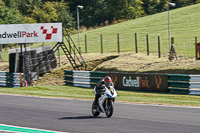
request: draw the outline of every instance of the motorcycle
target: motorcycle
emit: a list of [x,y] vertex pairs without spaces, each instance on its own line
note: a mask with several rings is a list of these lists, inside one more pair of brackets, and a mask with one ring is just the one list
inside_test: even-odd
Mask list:
[[[114,86],[107,87],[105,86],[102,93],[101,94],[100,98],[99,98],[96,106],[95,101],[93,102],[92,107],[92,112],[93,116],[100,116],[98,115],[102,112],[105,113],[108,118],[112,116],[114,110],[114,106],[115,98],[117,97],[117,93],[114,87]],[[96,86],[94,89],[94,93],[97,94],[96,90]]]

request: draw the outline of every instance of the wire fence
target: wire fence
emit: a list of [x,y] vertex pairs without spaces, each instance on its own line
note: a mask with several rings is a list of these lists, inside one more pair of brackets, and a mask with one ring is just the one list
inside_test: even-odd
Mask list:
[[[118,34],[111,36],[105,36],[102,34],[98,34],[100,35],[94,35],[91,37],[86,35],[80,37],[80,42],[81,52],[84,53],[99,53],[120,52],[136,52],[136,48],[138,53],[147,53],[147,47],[149,47],[149,53],[153,53],[158,54],[159,50],[161,54],[165,56],[169,55],[169,51],[171,47],[171,45],[169,45],[169,43],[168,39],[164,39],[160,36],[151,35],[131,34]],[[174,44],[177,55],[181,57],[195,57],[195,37],[188,39],[183,39],[179,40],[178,38],[173,38],[175,39]],[[74,39],[75,44],[78,44],[77,37],[78,36],[73,36],[73,41]],[[159,43],[160,45],[160,50],[159,49]],[[137,49],[136,46],[136,42],[137,44]],[[159,36],[159,41],[158,39]]]
[[[130,34],[121,34],[117,33],[114,35],[106,35],[102,34],[89,36],[90,35],[81,35],[80,38],[80,43],[81,53],[116,53],[125,52],[142,53],[146,53],[148,56],[148,52],[151,54],[157,54],[161,53],[161,57],[164,56],[168,56],[169,54],[169,44],[168,39],[164,38],[164,37],[152,34],[148,35],[140,34],[136,33]],[[179,57],[190,57],[195,58],[195,37],[191,38],[181,39],[179,41],[178,36],[177,38],[173,38],[175,39],[174,44],[176,52]],[[7,49],[3,49],[0,53],[2,60],[0,57],[0,62],[5,61],[3,62],[8,62],[9,60],[9,56],[8,51],[9,47],[5,48]],[[57,43],[36,43],[38,44],[30,45],[31,49],[44,46],[53,46]],[[73,35],[72,38],[77,47],[79,47],[78,44],[78,35]],[[60,55],[64,54],[62,51]],[[66,39],[65,41],[64,39],[65,43],[67,43]],[[160,44],[160,48],[159,50],[159,46]]]

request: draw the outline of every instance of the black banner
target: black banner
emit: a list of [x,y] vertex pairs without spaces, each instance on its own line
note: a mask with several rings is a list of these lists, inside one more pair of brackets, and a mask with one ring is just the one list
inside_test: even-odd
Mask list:
[[107,73],[107,75],[108,75],[112,78],[114,85],[116,89],[125,90],[131,90],[142,91],[159,92],[168,92],[168,75],[166,74],[156,74],[142,73],[138,74],[132,73]]

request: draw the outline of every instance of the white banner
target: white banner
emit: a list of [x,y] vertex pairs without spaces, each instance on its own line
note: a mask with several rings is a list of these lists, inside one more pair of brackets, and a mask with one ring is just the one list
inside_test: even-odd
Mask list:
[[38,24],[16,24],[0,25],[0,44],[21,43],[27,43],[46,42],[62,42],[62,23],[40,23]]

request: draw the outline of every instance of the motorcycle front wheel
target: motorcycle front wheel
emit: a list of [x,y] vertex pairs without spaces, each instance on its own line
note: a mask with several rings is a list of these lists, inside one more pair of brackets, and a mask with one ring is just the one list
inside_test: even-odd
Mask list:
[[100,112],[99,110],[99,106],[95,104],[95,100],[92,105],[92,112],[93,116],[99,116]]
[[107,107],[105,109],[106,116],[109,118],[112,116],[114,109],[113,101],[112,100],[108,100]]

